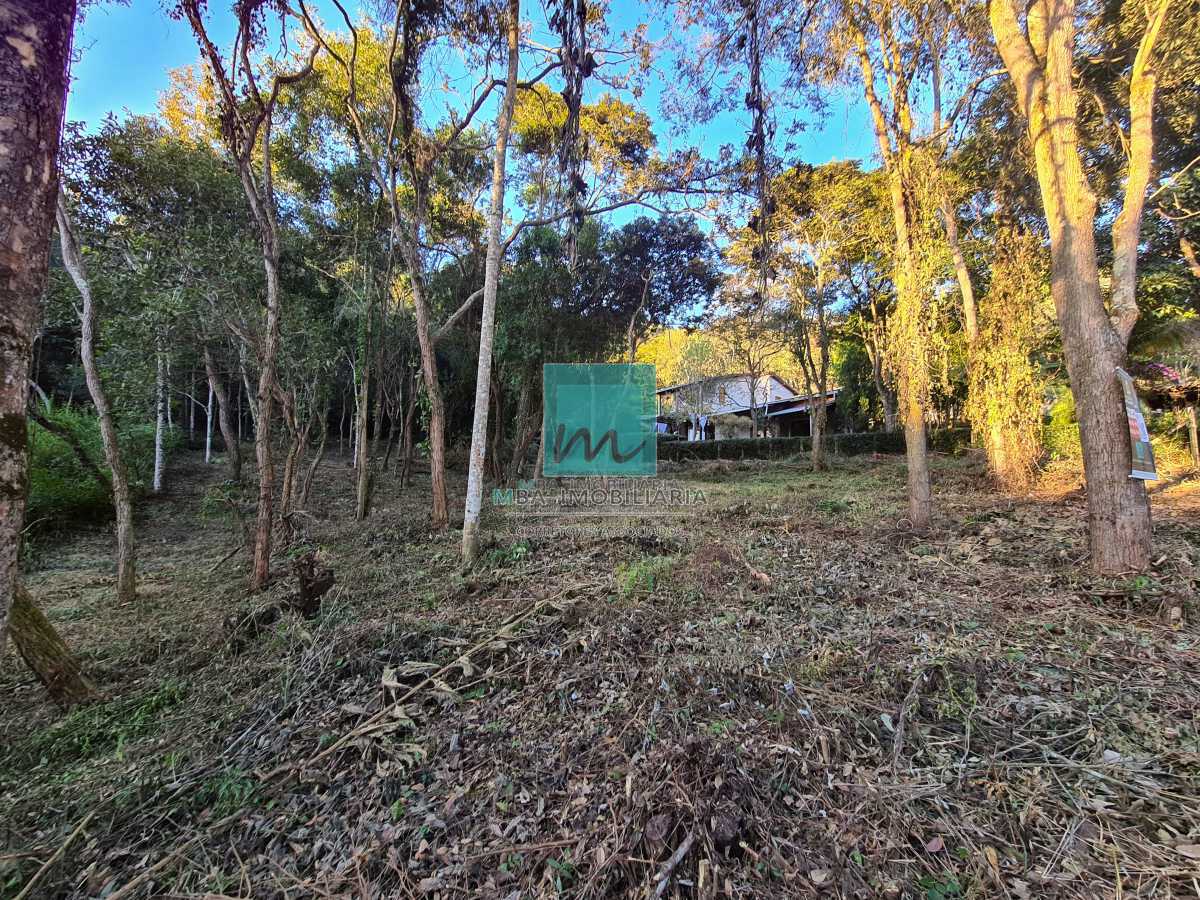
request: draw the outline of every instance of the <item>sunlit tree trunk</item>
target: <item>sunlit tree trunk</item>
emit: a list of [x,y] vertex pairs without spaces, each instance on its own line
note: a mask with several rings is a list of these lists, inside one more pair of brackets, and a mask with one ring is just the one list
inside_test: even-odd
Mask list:
[[10,605],[20,586],[19,559],[28,481],[28,445],[26,409],[33,340],[41,317],[40,302],[45,283],[58,180],[57,162],[76,3],[71,0],[0,0],[0,661],[5,651]]
[[1149,503],[1143,481],[1130,478],[1131,456],[1128,421],[1115,369],[1124,364],[1128,338],[1138,315],[1135,296],[1137,241],[1153,149],[1151,125],[1155,82],[1150,58],[1168,7],[1167,0],[1159,0],[1151,12],[1130,74],[1129,162],[1123,206],[1113,225],[1112,319],[1106,309],[1101,292],[1095,242],[1096,199],[1087,180],[1080,154],[1076,120],[1076,95],[1072,79],[1075,61],[1075,0],[1034,0],[1023,28],[1012,0],[991,0],[989,14],[996,43],[1015,88],[1018,105],[1028,127],[1051,244],[1051,284],[1079,424],[1088,497],[1090,546],[1094,569],[1107,575],[1145,568],[1149,563],[1152,536]]
[[893,369],[898,375],[899,406],[905,434],[909,519],[913,528],[920,530],[929,527],[932,503],[925,420],[925,390],[928,377],[923,330],[924,303],[922,286],[917,283],[913,227],[915,223],[911,179],[913,122],[908,95],[909,86],[903,68],[885,64],[893,57],[898,58],[897,37],[881,28],[880,37],[891,99],[896,115],[890,117],[885,113],[876,89],[876,74],[864,34],[856,23],[852,24],[863,89],[887,175],[896,237],[893,281],[896,294],[896,310],[893,315],[900,330],[899,340],[889,342],[891,350],[899,350]]
[[945,203],[942,208],[943,222],[957,283],[959,288],[962,305],[964,333],[966,337],[969,351],[975,345],[979,334],[978,317],[978,308],[974,289],[967,264],[961,248],[956,211],[950,203]]
[[463,561],[467,563],[474,561],[480,551],[480,526],[488,420],[496,302],[502,257],[501,228],[503,222],[507,147],[517,89],[519,54],[519,0],[507,0],[507,22],[508,62],[505,92],[498,118],[493,160],[491,204],[488,226],[488,236],[475,402],[462,546]]
[[239,435],[235,431],[230,420],[229,400],[224,383],[218,375],[210,349],[206,344],[203,349],[205,370],[210,392],[210,419],[212,398],[216,400],[219,425],[227,454],[231,481],[240,481],[241,459]]
[[116,565],[117,578],[116,591],[118,602],[134,600],[136,593],[136,567],[131,494],[110,405],[101,380],[95,354],[96,310],[91,286],[67,210],[65,199],[60,189],[57,197],[56,214],[64,266],[75,284],[81,299],[80,316],[81,335],[80,354],[86,382],[97,416],[106,461],[111,474],[110,482],[116,519],[116,536],[117,542]]
[[1198,417],[1196,405],[1190,405],[1186,410],[1190,452],[1193,469],[1200,472],[1200,427],[1198,427]]

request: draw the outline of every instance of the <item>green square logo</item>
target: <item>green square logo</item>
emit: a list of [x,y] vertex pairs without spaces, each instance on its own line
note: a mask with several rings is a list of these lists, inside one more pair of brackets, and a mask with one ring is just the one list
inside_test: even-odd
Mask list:
[[653,364],[545,364],[543,372],[544,388],[543,440],[545,449],[543,471],[546,476],[597,476],[650,477],[656,475],[657,457],[655,390],[655,368]]

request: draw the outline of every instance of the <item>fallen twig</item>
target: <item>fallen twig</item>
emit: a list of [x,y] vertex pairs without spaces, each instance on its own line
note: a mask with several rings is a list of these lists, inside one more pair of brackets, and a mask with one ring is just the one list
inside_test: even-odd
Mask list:
[[209,573],[210,574],[214,573],[218,568],[230,559],[245,546],[244,543],[238,545],[210,568]]
[[665,892],[670,882],[672,874],[690,850],[695,840],[694,832],[689,832],[683,841],[665,865],[658,877],[658,883],[654,894],[655,898],[660,898]]
[[69,846],[82,831],[95,815],[97,810],[92,810],[82,819],[71,833],[53,854],[42,865],[16,896],[13,900],[24,900],[46,872],[62,857]]

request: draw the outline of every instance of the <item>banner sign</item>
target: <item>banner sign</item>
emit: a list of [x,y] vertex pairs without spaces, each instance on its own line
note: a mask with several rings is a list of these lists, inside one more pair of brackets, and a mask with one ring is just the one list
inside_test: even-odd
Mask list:
[[544,364],[543,473],[547,476],[653,477],[657,474],[657,444],[654,364]]
[[1150,438],[1135,388],[1134,379],[1124,370],[1118,367],[1116,371],[1122,387],[1129,427],[1132,459],[1131,478],[1146,480],[1158,480]]

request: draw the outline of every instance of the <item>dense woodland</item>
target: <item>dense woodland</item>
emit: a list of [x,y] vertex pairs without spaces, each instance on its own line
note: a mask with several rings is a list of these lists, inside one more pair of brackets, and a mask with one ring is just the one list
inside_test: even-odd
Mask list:
[[[5,718],[4,798],[21,822],[0,855],[0,894],[13,896],[1191,896],[1200,858],[1196,803],[1200,407],[1200,6],[1171,0],[164,0],[161,15],[194,36],[196,62],[171,71],[156,114],[68,122],[64,113],[78,17],[98,14],[73,0],[0,0],[0,688],[22,698]],[[965,766],[971,752],[1009,763],[1022,747],[1054,746],[1063,779],[1088,779],[1086,758],[1152,768],[1163,777],[1104,770],[1109,789],[1155,810],[1137,838],[1113,837],[1107,869],[1083,860],[1060,879],[1032,880],[1029,872],[1076,856],[1029,819],[877,845],[880,858],[798,825],[801,775],[755,767],[725,769],[711,743],[738,729],[675,719],[678,757],[662,757],[660,792],[671,769],[698,804],[704,778],[757,798],[735,814],[717,808],[612,818],[629,830],[608,856],[564,809],[559,831],[505,831],[437,846],[429,818],[452,818],[386,785],[434,768],[420,702],[469,708],[491,673],[545,665],[547,616],[593,624],[582,652],[659,627],[639,607],[716,609],[737,595],[728,627],[808,623],[807,680],[849,697],[861,689],[845,673],[884,627],[862,592],[899,599],[887,627],[966,633],[1036,613],[1003,602],[1080,596],[1143,618],[1071,639],[1071,629],[1100,627],[1073,615],[1062,640],[1092,649],[1125,628],[1146,628],[1109,661],[1165,653],[1135,721],[1159,724],[1154,759],[1098,742],[1089,757],[1062,736],[1088,727],[1121,696],[1059,718],[983,711],[950,730]],[[545,363],[654,362],[660,386],[729,374],[785,377],[802,395],[838,391],[835,407],[812,406],[809,437],[735,455],[772,462],[662,464],[660,475],[696,480],[720,510],[661,537],[625,537],[646,558],[607,557],[577,533],[537,543],[492,508],[493,489],[540,478]],[[209,849],[192,871],[130,838],[127,862],[71,833],[116,803],[98,767],[50,805],[77,815],[43,822],[22,796],[16,773],[26,764],[54,771],[63,733],[128,706],[134,680],[106,649],[164,628],[178,657],[221,668],[275,633],[288,667],[290,711],[267,714],[237,686],[206,694],[194,708],[270,728],[354,709],[358,723],[326,722],[312,744],[284,753],[264,735],[231,782],[215,782],[209,759],[140,794],[135,813],[178,799],[170,784],[225,785],[187,814],[161,813],[171,828],[200,828],[179,853]],[[358,868],[241,862],[241,881],[204,880],[233,865],[221,842],[258,795],[348,754],[376,772],[406,851]],[[856,750],[882,741],[883,767],[896,778],[941,767],[933,732],[911,724],[965,677],[983,710],[986,681],[1000,670],[956,669],[958,656],[899,664],[803,745],[850,781]],[[865,108],[877,151],[868,159],[804,159],[804,135],[849,103]],[[1158,482],[1132,478],[1129,419],[1119,369],[1137,386],[1158,464]],[[384,694],[374,704],[313,692],[332,676],[333,655],[374,661],[350,672]],[[328,610],[388,611],[382,650],[354,651],[353,628]],[[86,544],[92,559],[88,607],[54,575]],[[893,434],[904,455],[851,457],[838,435]],[[163,578],[219,599],[200,616],[164,597]],[[990,636],[998,668],[1051,652]],[[587,590],[619,600],[630,619],[608,631]],[[177,682],[157,672],[152,698],[136,708],[155,720]],[[541,856],[503,871],[491,842]],[[800,577],[788,566],[812,555],[842,572]],[[459,625],[499,596],[531,602]],[[963,552],[953,579],[920,562]],[[337,804],[305,809],[292,824],[343,814]],[[943,844],[969,848],[960,871],[943,864]],[[452,760],[474,725],[445,727]],[[414,733],[363,749],[381,725]],[[638,650],[675,674],[662,641]],[[1075,832],[1091,802],[1073,780]],[[904,781],[905,803],[926,802],[928,786]],[[583,746],[544,746],[567,758],[590,759]],[[541,593],[528,576],[558,579],[559,593]],[[517,623],[543,623],[517,650]],[[612,788],[633,802],[632,768]],[[868,840],[871,814],[844,827]]]

